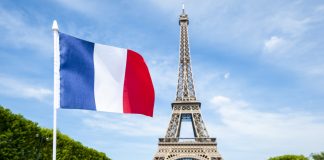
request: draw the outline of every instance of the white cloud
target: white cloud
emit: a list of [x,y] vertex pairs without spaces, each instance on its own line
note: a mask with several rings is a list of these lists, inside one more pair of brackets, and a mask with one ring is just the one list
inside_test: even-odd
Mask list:
[[93,114],[93,113],[83,120],[83,123],[88,126],[95,129],[100,129],[109,132],[117,133],[122,134],[128,136],[163,136],[165,135],[160,135],[165,132],[166,127],[168,120],[169,122],[169,117],[168,117],[161,115],[156,115],[152,118],[148,117],[132,115],[120,115],[115,117],[111,116],[108,117],[101,114]]
[[[47,29],[38,25],[32,25],[27,22],[27,17],[23,11],[17,11],[9,10],[1,6],[0,7],[0,26],[2,38],[2,43],[7,44],[13,47],[18,48],[26,48],[36,50],[49,55],[52,44],[49,34],[51,30],[49,25]],[[36,22],[38,17],[33,17]]]
[[94,20],[98,22],[106,21],[103,19],[108,19],[110,23],[112,23],[117,20],[115,16],[120,16],[121,12],[120,9],[124,10],[122,11],[124,12],[128,12],[127,8],[126,10],[125,8],[127,7],[127,3],[124,3],[124,8],[118,8],[120,7],[116,5],[120,2],[116,1],[115,2],[111,1],[93,0],[92,1],[84,0],[68,0],[70,1],[62,0],[56,0],[55,2],[62,6],[63,7],[79,13],[86,18],[91,18],[91,20]]
[[52,90],[42,87],[35,85],[28,84],[17,80],[15,79],[6,77],[2,75],[0,75],[0,94],[9,96],[14,97],[28,98],[35,99],[41,101],[43,101],[49,98],[52,94]]
[[319,152],[324,146],[324,121],[323,117],[304,112],[295,112],[292,108],[290,111],[282,112],[276,112],[260,111],[253,108],[247,103],[243,101],[232,100],[228,97],[222,96],[214,96],[211,101],[212,107],[211,107],[220,118],[221,124],[210,126],[212,133],[211,135],[217,135],[222,142],[224,148],[232,148],[223,154],[227,156],[227,159],[234,159],[232,155],[236,154],[243,151],[247,153],[241,158],[246,159],[266,159],[273,155],[288,154],[305,154],[306,156],[313,152]]
[[280,51],[280,49],[283,49],[280,47],[283,47],[285,43],[285,40],[282,38],[276,36],[272,36],[271,38],[265,41],[264,46],[265,51],[269,52]]
[[[169,101],[170,99],[175,98],[176,90],[178,69],[177,64],[177,57],[160,56],[158,57],[148,57],[152,59],[148,61],[151,62],[148,64],[154,85],[156,94],[156,97]],[[149,53],[153,53],[155,52],[151,52]]]
[[224,79],[229,79],[230,77],[230,72],[228,72],[224,74]]
[[324,5],[320,5],[316,7],[315,10],[315,11],[320,12],[324,12]]
[[221,106],[225,104],[227,104],[231,102],[231,101],[228,97],[222,96],[214,96],[211,101],[214,105]]
[[86,14],[93,13],[95,12],[97,7],[99,7],[100,2],[94,3],[96,2],[91,1],[81,0],[71,0],[67,1],[63,0],[59,0],[55,2],[57,2],[61,4],[63,6],[79,12],[86,13]]

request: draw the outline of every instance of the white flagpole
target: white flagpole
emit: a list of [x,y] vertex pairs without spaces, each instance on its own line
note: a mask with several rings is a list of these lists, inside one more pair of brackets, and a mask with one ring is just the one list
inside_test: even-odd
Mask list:
[[59,44],[59,35],[58,31],[59,31],[58,25],[56,20],[54,20],[53,23],[52,28],[54,35],[54,93],[53,112],[53,160],[56,160],[56,150],[57,126],[57,110],[60,106],[60,96],[59,98],[60,90],[60,76],[59,72],[60,66]]

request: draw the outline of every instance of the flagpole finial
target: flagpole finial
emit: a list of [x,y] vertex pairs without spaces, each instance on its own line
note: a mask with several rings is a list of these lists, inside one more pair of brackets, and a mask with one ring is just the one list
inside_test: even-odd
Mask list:
[[58,31],[59,29],[58,24],[56,20],[53,21],[52,30],[54,31]]

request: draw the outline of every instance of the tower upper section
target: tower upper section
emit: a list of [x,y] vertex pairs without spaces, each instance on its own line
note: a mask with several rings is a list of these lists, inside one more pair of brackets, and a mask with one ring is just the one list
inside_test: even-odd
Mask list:
[[188,30],[189,20],[188,16],[185,12],[184,6],[183,5],[182,13],[179,18],[180,32],[180,36],[179,57],[179,69],[176,101],[196,101],[194,86],[193,78],[192,74],[191,65],[190,54],[189,43]]
[[187,26],[189,24],[189,20],[188,16],[185,12],[184,6],[183,4],[182,13],[179,18],[179,24],[181,27],[181,23],[187,23]]

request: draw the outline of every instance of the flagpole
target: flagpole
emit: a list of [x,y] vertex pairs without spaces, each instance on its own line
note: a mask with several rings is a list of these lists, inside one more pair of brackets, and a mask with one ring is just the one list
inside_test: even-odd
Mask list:
[[59,35],[58,31],[59,31],[58,25],[56,20],[54,20],[53,23],[52,28],[54,36],[54,92],[53,97],[54,95],[53,106],[53,156],[53,160],[56,160],[56,150],[57,126],[57,110],[60,106],[60,99],[59,95],[60,91],[60,77],[59,70],[60,66],[59,43]]

